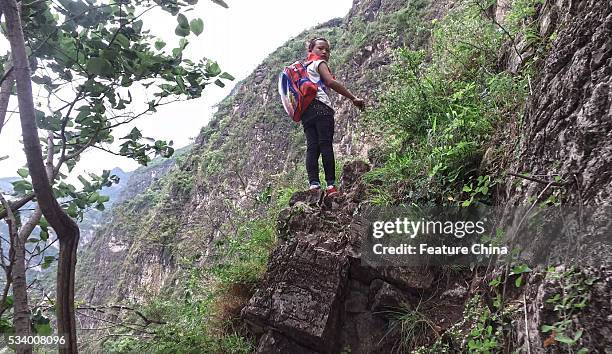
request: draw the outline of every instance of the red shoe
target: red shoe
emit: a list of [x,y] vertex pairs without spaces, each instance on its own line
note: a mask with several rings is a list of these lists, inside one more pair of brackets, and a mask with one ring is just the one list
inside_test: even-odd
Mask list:
[[338,193],[338,191],[335,186],[331,185],[326,188],[326,196],[328,196],[333,195]]

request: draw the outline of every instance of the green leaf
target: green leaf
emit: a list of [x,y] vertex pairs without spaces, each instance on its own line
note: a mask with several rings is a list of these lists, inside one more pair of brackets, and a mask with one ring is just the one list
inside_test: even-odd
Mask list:
[[179,14],[177,17],[177,19],[179,27],[184,28],[189,28],[189,22],[186,17],[182,14]]
[[232,75],[226,72],[223,72],[219,77],[222,79],[226,79],[231,81],[235,79]]
[[511,273],[515,275],[531,272],[533,270],[530,268],[525,264],[521,264],[516,266],[512,269]]
[[470,349],[474,349],[478,348],[478,346],[474,340],[472,339],[468,341],[468,348]]
[[541,329],[542,333],[547,333],[554,329],[555,329],[555,327],[550,325],[542,325]]
[[133,21],[132,28],[136,33],[140,33],[142,29],[143,25],[143,21],[142,20],[138,20],[134,22]]
[[123,48],[128,49],[130,46],[130,42],[128,38],[124,35],[122,33],[118,33],[115,39]]
[[221,80],[217,79],[214,82],[217,86],[222,87],[222,88],[226,86],[225,85]]
[[134,127],[127,136],[126,136],[121,139],[138,140],[141,138],[142,138],[142,134],[140,130],[136,127]]
[[91,183],[84,178],[83,176],[79,175],[77,178],[83,185],[85,188],[89,188],[91,187]]
[[61,119],[56,116],[46,116],[45,113],[35,108],[36,120],[37,125],[40,129],[51,130],[59,130],[61,127]]
[[158,39],[155,43],[154,45],[157,50],[161,50],[164,46],[165,48],[166,43],[160,39]]
[[41,230],[39,236],[41,240],[46,241],[47,241],[47,240],[49,236],[49,235],[48,231],[44,230]]
[[99,192],[92,192],[88,198],[88,202],[91,203],[97,202],[100,197],[101,196],[97,193]]
[[181,49],[185,49],[186,47],[189,43],[189,41],[187,39],[183,38],[182,37],[179,41],[179,48]]
[[55,262],[55,256],[45,256],[41,265],[42,270],[43,269],[47,269],[51,265],[54,260]]
[[198,36],[203,32],[203,28],[204,24],[202,19],[199,18],[191,20],[190,25],[191,31],[197,36]]
[[101,57],[107,60],[111,61],[115,59],[117,57],[118,53],[116,50],[102,50],[101,55]]
[[99,203],[104,203],[109,201],[110,199],[110,197],[105,195],[100,195],[97,201]]
[[577,341],[573,339],[568,337],[564,334],[563,333],[559,333],[555,336],[555,340],[562,343],[570,345],[574,344]]
[[20,177],[24,178],[28,177],[29,173],[29,170],[26,168],[19,168],[17,172]]
[[44,216],[40,219],[39,223],[39,227],[41,227],[43,229],[47,229],[49,226],[49,224],[45,217]]
[[224,2],[226,1],[220,0],[211,0],[212,2],[225,8],[229,8],[229,6]]
[[113,68],[111,64],[108,60],[98,57],[91,57],[87,63],[87,71],[93,74],[103,76],[111,76]]
[[213,62],[208,66],[207,67],[207,73],[212,76],[216,76],[220,74],[221,72],[221,70],[217,62]]
[[515,281],[515,287],[519,288],[522,284],[522,275],[518,277]]
[[77,163],[77,161],[73,159],[69,159],[71,160],[66,161],[66,165],[68,169],[68,172],[71,172],[73,170]]
[[178,25],[175,29],[175,34],[178,36],[185,37],[189,35],[190,31],[189,27],[185,28]]
[[583,329],[579,329],[578,332],[577,330],[574,336],[574,342],[577,342],[581,337],[583,333]]
[[186,92],[186,90],[185,86],[184,81],[180,75],[176,75],[175,77],[175,81],[177,82],[178,87],[179,87],[181,92],[184,93]]
[[12,295],[8,295],[6,298],[5,303],[7,307],[8,308],[12,307],[14,303],[14,300]]
[[69,216],[74,218],[77,217],[78,213],[77,212],[77,208],[75,204],[71,204],[67,209],[66,211]]
[[32,186],[30,182],[23,180],[19,180],[21,181],[12,182],[13,188],[15,192],[22,193],[26,194],[25,193],[32,190]]

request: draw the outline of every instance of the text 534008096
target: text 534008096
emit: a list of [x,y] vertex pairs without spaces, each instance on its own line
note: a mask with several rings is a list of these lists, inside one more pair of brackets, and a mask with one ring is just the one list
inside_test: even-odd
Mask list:
[[8,336],[8,345],[20,345],[24,344],[35,345],[50,345],[65,344],[66,342],[64,336]]

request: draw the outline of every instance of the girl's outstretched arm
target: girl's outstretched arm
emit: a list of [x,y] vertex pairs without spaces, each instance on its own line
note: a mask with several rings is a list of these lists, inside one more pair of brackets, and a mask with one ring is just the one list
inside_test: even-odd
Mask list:
[[332,75],[326,62],[321,62],[318,68],[319,73],[324,84],[345,97],[351,100],[355,106],[359,108],[360,110],[364,110],[365,104],[363,100],[355,96],[346,88],[339,82],[334,79]]

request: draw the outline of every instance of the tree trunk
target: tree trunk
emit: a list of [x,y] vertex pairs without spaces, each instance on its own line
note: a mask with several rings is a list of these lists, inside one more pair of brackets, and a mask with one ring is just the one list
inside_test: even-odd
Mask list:
[[74,280],[79,230],[76,224],[62,209],[55,198],[45,170],[38,133],[36,125],[30,72],[21,24],[15,0],[1,0],[0,5],[5,16],[13,63],[13,71],[17,87],[17,92],[24,147],[25,153],[34,191],[38,202],[43,214],[57,234],[60,245],[60,254],[58,263],[57,284],[57,298],[56,309],[57,313],[58,335],[64,336],[67,344],[59,346],[59,353],[77,353],[77,343],[74,312]]
[[[12,264],[10,277],[13,283],[13,296],[14,300],[13,307],[14,311],[13,322],[17,336],[31,336],[30,325],[30,315],[28,303],[25,262],[25,244],[20,240],[17,229],[18,228],[16,219],[4,197],[0,194],[0,200],[4,206],[8,211],[7,221],[11,248],[9,262]],[[20,354],[28,354],[32,353],[32,349],[31,345],[25,344],[20,344],[16,346],[16,352]]]
[[[30,312],[28,304],[26,273],[25,260],[25,245],[16,233],[13,239],[15,254],[14,265],[12,270],[13,284],[14,312],[14,317],[13,321],[17,336],[28,336],[32,335],[30,325]],[[32,349],[31,345],[17,345],[17,353],[24,354],[32,353]]]

